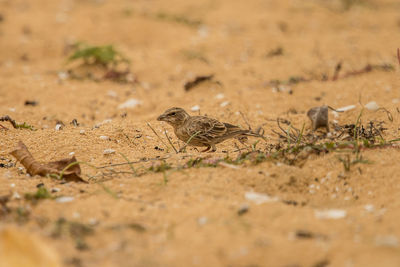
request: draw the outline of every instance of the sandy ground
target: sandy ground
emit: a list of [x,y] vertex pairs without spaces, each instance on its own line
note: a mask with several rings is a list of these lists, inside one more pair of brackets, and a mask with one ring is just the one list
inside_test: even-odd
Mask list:
[[[131,161],[168,157],[167,161],[175,167],[197,157],[237,157],[235,141],[222,142],[215,154],[201,153],[190,147],[186,153],[177,154],[160,141],[146,124],[150,123],[167,143],[162,129],[168,130],[175,146],[179,145],[169,126],[156,121],[157,116],[171,106],[183,107],[193,114],[202,114],[247,127],[239,111],[244,113],[251,125],[263,125],[270,144],[277,144],[277,135],[271,130],[278,130],[275,120],[279,117],[289,120],[298,128],[305,124],[305,132],[311,131],[306,113],[309,108],[326,104],[336,108],[352,105],[357,107],[331,118],[341,125],[355,123],[365,103],[374,101],[392,114],[392,122],[383,110],[363,110],[361,122],[383,121],[386,128],[383,138],[387,140],[398,138],[400,86],[396,49],[400,46],[400,3],[394,0],[359,1],[344,11],[344,1],[300,0],[270,1],[217,1],[147,0],[132,1],[58,0],[0,0],[0,116],[9,115],[18,122],[27,122],[38,130],[13,129],[8,122],[0,122],[10,130],[0,129],[0,195],[13,194],[7,205],[12,211],[0,217],[0,227],[5,228],[14,225],[37,236],[56,250],[64,266],[230,266],[234,267],[291,266],[400,266],[400,172],[398,148],[367,149],[361,153],[369,164],[356,164],[346,172],[336,152],[310,156],[302,165],[290,165],[277,161],[210,168],[191,168],[158,173],[148,172],[138,177],[123,172],[105,176],[106,169],[95,169],[86,164],[81,165],[83,176],[89,183],[64,183],[45,177],[29,177],[19,163],[13,166],[14,158],[8,154],[22,139],[37,160],[44,162],[67,158],[72,151],[79,161],[99,167],[125,162],[124,155]],[[66,69],[66,46],[77,41],[98,45],[112,44],[131,60],[131,70],[137,80],[136,84],[122,84],[109,81],[71,80],[59,74]],[[293,76],[320,77],[323,73],[332,76],[338,61],[343,63],[342,73],[360,70],[368,64],[391,64],[395,70],[387,72],[378,70],[333,81],[311,81],[288,86],[278,92],[268,83],[272,80],[286,80]],[[60,203],[52,198],[35,202],[23,199],[26,192],[35,192],[41,182],[55,196],[71,196],[73,201]],[[199,75],[215,74],[214,82],[207,82],[187,92],[183,89],[184,83]],[[260,204],[246,197],[249,191],[271,196]],[[141,104],[131,109],[118,109],[119,105],[132,98],[139,100]],[[338,209],[338,218],[320,218],[320,212]],[[140,172],[159,161],[154,160],[133,165]],[[282,55],[266,56],[280,46],[283,50]],[[127,165],[113,168],[115,172],[131,171]],[[38,106],[24,106],[25,100],[38,101]],[[54,129],[60,120],[65,126],[60,130]],[[262,141],[257,146],[263,150],[269,145]],[[104,149],[113,149],[116,153],[104,155]],[[79,127],[69,124],[74,118],[79,122]],[[191,110],[197,104],[201,111]]]

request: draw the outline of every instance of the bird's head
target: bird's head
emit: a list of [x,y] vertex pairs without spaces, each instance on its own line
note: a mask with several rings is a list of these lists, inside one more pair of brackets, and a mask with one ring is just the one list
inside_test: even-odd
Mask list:
[[167,109],[162,115],[161,115],[156,119],[159,121],[164,121],[175,127],[181,125],[186,119],[190,117],[190,115],[183,109],[178,107],[175,107]]

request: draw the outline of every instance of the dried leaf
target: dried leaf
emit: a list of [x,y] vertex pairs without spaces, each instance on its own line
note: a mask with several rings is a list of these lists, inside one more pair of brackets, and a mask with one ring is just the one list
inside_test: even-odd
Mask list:
[[329,133],[328,113],[328,106],[322,106],[320,107],[315,107],[310,109],[307,113],[307,115],[310,119],[312,123],[312,128],[314,132],[317,128],[325,127]]
[[85,182],[80,176],[81,172],[80,165],[76,163],[63,172],[64,169],[71,164],[77,161],[74,155],[71,159],[63,159],[58,161],[42,164],[36,161],[28,150],[24,143],[20,141],[18,144],[18,148],[10,153],[13,156],[26,168],[28,173],[32,176],[36,175],[45,176],[53,174],[60,176],[62,172],[62,178],[66,180],[66,181]]

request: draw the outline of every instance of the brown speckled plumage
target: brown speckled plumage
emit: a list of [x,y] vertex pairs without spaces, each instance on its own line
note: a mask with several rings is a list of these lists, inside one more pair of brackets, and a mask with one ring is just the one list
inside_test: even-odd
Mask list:
[[215,119],[209,118],[205,116],[190,116],[183,108],[174,107],[167,110],[161,115],[159,116],[157,120],[166,122],[173,126],[176,136],[181,140],[189,145],[196,146],[204,146],[207,148],[203,152],[207,151],[211,148],[212,153],[216,151],[215,145],[229,138],[240,138],[248,136],[261,136],[249,130],[242,129],[237,126],[227,123],[220,122]]

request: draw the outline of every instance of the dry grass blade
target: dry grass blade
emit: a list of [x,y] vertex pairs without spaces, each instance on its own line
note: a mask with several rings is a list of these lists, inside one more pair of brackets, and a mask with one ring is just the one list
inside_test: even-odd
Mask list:
[[163,144],[168,150],[168,146],[157,133],[153,127],[147,122],[147,125],[153,132],[157,137]]
[[169,143],[172,147],[176,154],[178,154],[178,150],[176,149],[167,133],[165,129],[164,132],[164,133]]

